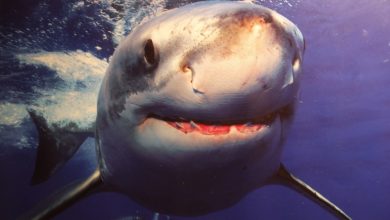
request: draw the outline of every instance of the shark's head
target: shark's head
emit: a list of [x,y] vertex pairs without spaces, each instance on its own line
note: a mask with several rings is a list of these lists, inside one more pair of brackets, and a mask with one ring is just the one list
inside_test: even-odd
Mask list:
[[281,145],[293,104],[296,99],[304,46],[302,34],[294,24],[274,11],[253,4],[240,2],[207,2],[194,4],[168,11],[140,25],[119,45],[111,61],[102,85],[98,102],[97,138],[102,178],[114,190],[123,192],[146,206],[164,213],[187,215],[207,213],[233,204],[248,192],[266,183],[278,169],[280,163]]

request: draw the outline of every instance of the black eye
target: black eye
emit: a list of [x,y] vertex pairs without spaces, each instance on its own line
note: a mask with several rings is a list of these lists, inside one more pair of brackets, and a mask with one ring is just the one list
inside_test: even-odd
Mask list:
[[145,44],[144,49],[144,58],[147,64],[151,65],[155,65],[157,62],[157,54],[152,40],[150,39],[148,39]]

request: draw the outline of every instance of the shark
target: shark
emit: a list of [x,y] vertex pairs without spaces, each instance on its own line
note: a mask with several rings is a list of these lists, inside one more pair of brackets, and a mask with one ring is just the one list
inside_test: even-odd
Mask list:
[[87,137],[95,137],[98,167],[88,178],[77,181],[65,187],[22,217],[28,219],[46,219],[54,216],[80,199],[94,193],[109,191],[123,194],[140,204],[158,213],[181,216],[197,216],[231,207],[252,191],[270,184],[284,185],[302,194],[325,208],[340,219],[351,219],[346,213],[314,189],[289,172],[280,160],[289,127],[293,120],[295,105],[297,101],[305,46],[303,35],[296,25],[275,11],[250,2],[211,1],[189,4],[182,7],[168,10],[139,24],[117,47],[109,63],[97,95],[96,120],[81,128],[75,123],[52,125],[38,111],[31,108],[27,110],[39,133],[39,142],[36,165],[31,184],[38,184],[50,178],[77,150]]

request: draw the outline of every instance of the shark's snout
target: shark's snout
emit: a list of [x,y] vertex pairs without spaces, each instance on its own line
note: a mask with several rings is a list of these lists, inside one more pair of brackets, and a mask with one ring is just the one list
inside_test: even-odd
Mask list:
[[[274,19],[272,14],[264,11],[259,11],[248,8],[219,14],[204,29],[205,33],[197,39],[198,43],[192,47],[183,48],[183,54],[178,65],[179,74],[183,74],[187,76],[186,84],[190,92],[200,97],[197,101],[212,102],[219,100],[224,97],[222,103],[227,104],[228,100],[234,101],[236,106],[246,103],[252,106],[257,106],[255,96],[264,99],[281,99],[277,97],[283,95],[283,88],[294,86],[296,74],[300,69],[300,60],[295,60],[295,54],[299,53],[299,48],[292,42],[290,34],[283,33],[281,25]],[[269,97],[268,96],[277,94],[278,96]],[[183,95],[186,91],[180,91]]]

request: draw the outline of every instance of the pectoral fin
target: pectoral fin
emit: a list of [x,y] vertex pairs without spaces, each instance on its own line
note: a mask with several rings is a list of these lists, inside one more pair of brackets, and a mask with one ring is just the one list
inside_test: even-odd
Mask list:
[[280,184],[288,187],[302,194],[311,200],[315,202],[321,206],[325,208],[334,215],[340,219],[351,220],[351,218],[347,214],[334,204],[318,192],[298,178],[296,177],[287,170],[283,164],[281,164],[277,174],[273,183]]
[[45,200],[40,203],[35,207],[23,216],[18,219],[23,220],[37,220],[50,219],[79,200],[87,196],[104,188],[103,185],[99,170],[96,170],[93,174],[86,179],[77,181],[63,188],[63,189],[52,195]]

